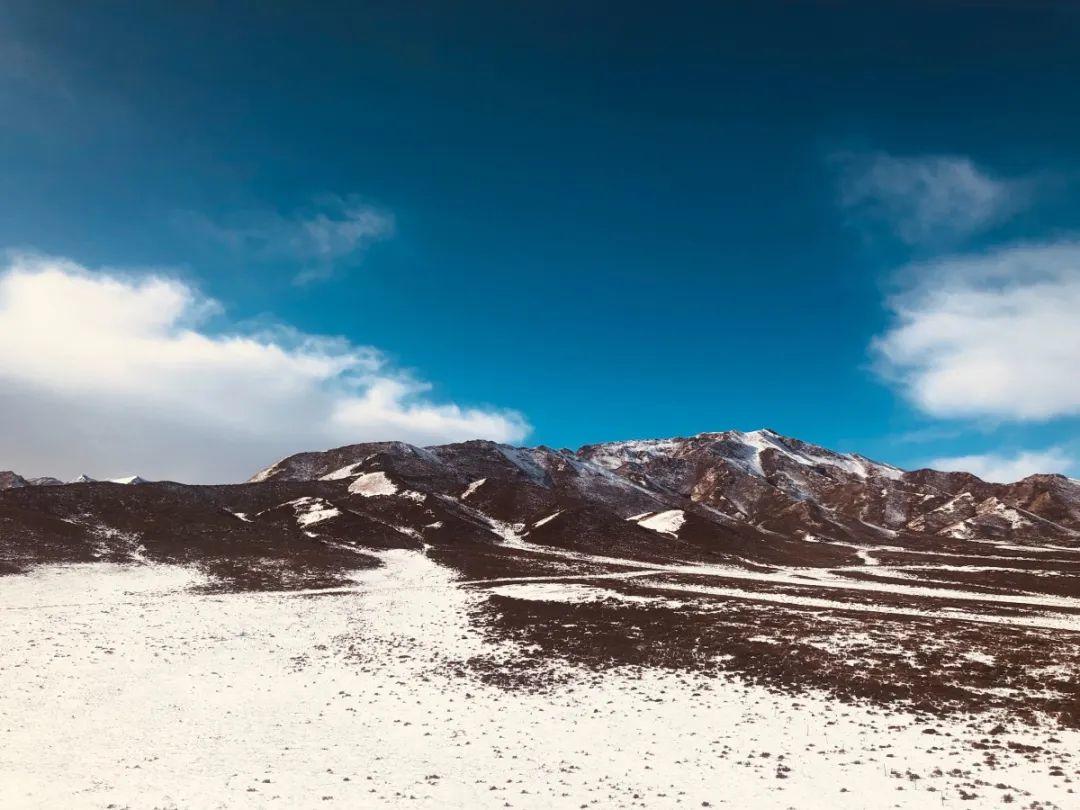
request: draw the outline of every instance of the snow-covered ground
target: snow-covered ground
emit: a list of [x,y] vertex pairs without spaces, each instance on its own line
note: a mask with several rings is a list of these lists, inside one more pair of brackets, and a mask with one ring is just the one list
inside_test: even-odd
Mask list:
[[[0,580],[0,808],[15,808],[600,807],[866,808],[995,807],[1011,800],[1019,807],[1077,807],[1079,732],[1050,724],[1023,725],[992,713],[930,720],[879,705],[842,703],[814,691],[794,698],[732,677],[620,666],[600,673],[555,662],[564,677],[552,686],[510,690],[479,679],[468,662],[478,656],[513,669],[519,649],[476,626],[490,598],[584,601],[591,581],[545,585],[501,580],[467,585],[417,551],[382,552],[383,568],[356,573],[356,586],[327,593],[201,593],[199,575],[180,567],[95,564],[45,567]],[[984,747],[983,739],[1037,748]]]

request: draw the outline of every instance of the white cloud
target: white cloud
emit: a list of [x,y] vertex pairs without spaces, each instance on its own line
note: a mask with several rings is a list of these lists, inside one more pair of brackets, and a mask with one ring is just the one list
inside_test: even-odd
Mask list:
[[839,156],[841,204],[862,218],[884,224],[907,244],[942,244],[963,238],[1007,219],[1029,204],[1031,193],[1030,181],[994,178],[977,167],[966,157],[941,155],[935,156],[899,157],[881,153],[868,154],[844,154]]
[[1012,246],[983,254],[949,258],[912,268],[906,273],[907,289],[887,300],[895,322],[871,344],[881,373],[896,384],[917,407],[937,417],[981,417],[1010,420],[1037,420],[1080,415],[1080,242]]
[[112,476],[136,472],[146,477],[209,481],[239,480],[286,453],[368,440],[397,439],[425,444],[474,438],[519,442],[530,429],[519,413],[431,402],[428,384],[392,367],[378,350],[280,328],[251,334],[208,329],[207,322],[221,310],[187,283],[159,276],[127,276],[113,272],[90,272],[67,260],[17,256],[0,275],[0,417],[9,428],[0,432],[0,465],[33,474]]
[[1041,451],[1022,451],[1012,456],[993,454],[981,454],[941,458],[931,461],[928,466],[933,469],[948,471],[962,471],[969,472],[987,481],[999,483],[1012,483],[1035,473],[1068,473],[1075,465],[1075,461],[1061,448],[1054,447]]
[[179,217],[180,222],[202,236],[254,260],[270,261],[283,259],[298,262],[302,268],[294,279],[300,284],[330,277],[340,261],[347,260],[353,262],[360,260],[371,245],[393,235],[395,228],[393,216],[366,203],[354,196],[321,195],[310,205],[285,214],[268,210],[252,210],[232,214],[227,222],[215,221],[201,214],[188,213]]

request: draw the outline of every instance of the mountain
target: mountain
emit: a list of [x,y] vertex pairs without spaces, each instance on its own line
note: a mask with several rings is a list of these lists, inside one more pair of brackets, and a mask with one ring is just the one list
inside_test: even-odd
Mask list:
[[575,450],[513,447],[483,440],[420,448],[403,442],[376,442],[292,455],[255,474],[245,485],[202,486],[146,482],[136,476],[101,483],[80,475],[79,486],[35,486],[13,473],[4,474],[0,511],[1,559],[10,570],[39,562],[144,559],[199,564],[229,587],[282,587],[345,581],[352,569],[379,564],[362,549],[431,548],[458,567],[485,565],[523,547],[540,546],[566,553],[654,562],[821,568],[860,565],[902,554],[953,556],[966,561],[1048,547],[1080,548],[1080,485],[1060,475],[1035,475],[1013,484],[991,484],[966,473],[900,469],[856,454],[839,453],[768,430],[705,433],[689,437],[596,444]]
[[28,479],[28,484],[35,486],[51,486],[64,485],[63,481],[54,477],[45,476],[43,477],[39,477]]
[[490,670],[481,658],[462,664],[504,683],[527,677],[531,666],[562,659],[599,668],[646,664],[691,670],[719,666],[781,689],[810,686],[874,700],[899,700],[934,711],[998,709],[1052,714],[1080,727],[1080,681],[1047,683],[1048,673],[1073,671],[1080,655],[1080,484],[1060,475],[1034,475],[1012,484],[987,483],[968,473],[900,469],[859,455],[834,451],[766,430],[587,445],[577,450],[511,446],[480,440],[422,448],[402,442],[366,443],[288,456],[236,485],[191,485],[123,479],[137,486],[87,480],[77,485],[33,486],[11,473],[0,495],[0,574],[17,575],[51,563],[99,563],[126,577],[148,566],[182,571],[199,594],[281,591],[335,595],[394,590],[379,583],[404,582],[401,609],[442,610],[442,598],[466,599],[473,607],[454,619],[491,638],[520,645],[529,665]]
[[421,448],[402,442],[365,443],[290,456],[257,473],[244,485],[198,486],[146,482],[137,475],[100,483],[84,475],[75,480],[79,487],[55,486],[55,478],[31,482],[13,473],[0,474],[0,530],[5,532],[4,560],[16,568],[41,559],[129,559],[138,549],[150,559],[179,560],[232,570],[239,582],[260,554],[294,562],[302,570],[259,573],[252,581],[340,581],[340,548],[332,554],[301,539],[311,535],[333,542],[376,547],[436,547],[451,555],[469,546],[484,553],[529,542],[580,554],[605,554],[637,560],[824,567],[858,563],[872,547],[881,555],[910,552],[981,556],[1014,547],[1080,546],[1080,485],[1060,475],[1035,475],[1013,484],[992,484],[967,473],[901,469],[856,454],[840,453],[765,429],[748,432],[726,431],[676,438],[591,444],[577,450],[513,447],[484,440]]
[[[97,479],[92,478],[87,475],[82,474],[68,482],[49,476],[38,477],[27,479],[11,471],[0,471],[0,489],[4,489],[28,486],[60,486],[66,483],[73,484],[96,483]],[[126,485],[147,483],[146,479],[135,475],[111,479],[106,482]]]
[[732,531],[749,536],[877,542],[898,537],[971,540],[974,536],[1023,542],[1066,541],[1080,538],[1080,485],[1060,475],[1035,475],[1014,484],[991,484],[963,472],[907,471],[854,454],[842,454],[764,429],[750,432],[729,431],[678,438],[587,445],[576,451],[512,447],[481,441],[422,448],[398,442],[353,445],[319,453],[301,453],[282,460],[251,477],[251,481],[347,481],[379,470],[398,477],[412,488],[483,503],[493,517],[513,524],[543,517],[536,511],[565,505],[602,507],[620,517],[679,508],[719,532]]
[[13,471],[0,471],[0,490],[24,487],[29,485],[28,481]]

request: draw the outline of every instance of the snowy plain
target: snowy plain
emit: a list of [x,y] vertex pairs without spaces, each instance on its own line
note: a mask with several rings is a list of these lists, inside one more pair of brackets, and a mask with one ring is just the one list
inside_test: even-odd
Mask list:
[[[608,807],[858,808],[877,807],[1078,807],[1080,731],[987,713],[936,718],[811,692],[794,697],[729,675],[626,666],[599,672],[552,660],[558,679],[535,689],[510,689],[477,677],[468,662],[479,655],[512,672],[522,651],[517,643],[484,633],[482,608],[490,599],[586,601],[623,599],[601,579],[538,577],[469,582],[419,551],[378,552],[383,567],[355,573],[355,587],[328,592],[216,593],[195,570],[169,565],[55,565],[0,579],[0,806],[5,808]],[[980,740],[1007,739],[989,759]],[[678,599],[696,598],[685,588]]]

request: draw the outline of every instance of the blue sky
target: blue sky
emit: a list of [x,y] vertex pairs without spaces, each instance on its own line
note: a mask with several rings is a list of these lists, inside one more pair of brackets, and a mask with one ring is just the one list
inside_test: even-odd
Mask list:
[[[1080,474],[1080,338],[1070,316],[1079,300],[1080,108],[1072,101],[1080,74],[1080,10],[1069,4],[620,4],[471,4],[68,4],[0,1],[0,246],[11,251],[0,299],[0,334],[34,335],[0,355],[0,413],[26,428],[0,442],[0,465],[38,474],[158,475],[199,480],[231,479],[283,452],[380,437],[432,441],[475,435],[562,447],[615,439],[762,427],[906,466],[954,461],[999,478],[1043,468]],[[236,372],[243,356],[257,356],[262,372]],[[148,305],[162,315],[152,323],[131,314]],[[232,460],[205,460],[207,446]],[[91,303],[109,316],[86,320]]]

